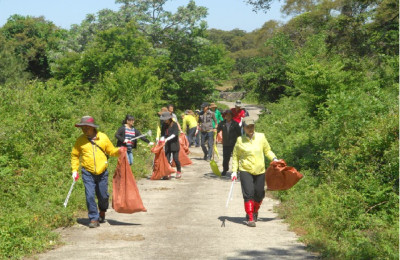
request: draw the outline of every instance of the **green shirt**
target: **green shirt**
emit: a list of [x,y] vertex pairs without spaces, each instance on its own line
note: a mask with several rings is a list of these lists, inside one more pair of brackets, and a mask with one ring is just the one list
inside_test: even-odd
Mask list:
[[[215,113],[216,121],[217,119],[217,124],[218,124],[224,120],[221,113],[217,108],[214,113]],[[214,128],[216,128],[214,121],[212,121],[213,127]]]

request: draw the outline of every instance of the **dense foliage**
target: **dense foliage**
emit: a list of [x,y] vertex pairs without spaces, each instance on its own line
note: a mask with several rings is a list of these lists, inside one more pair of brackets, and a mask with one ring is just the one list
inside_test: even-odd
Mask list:
[[[166,0],[116,0],[121,6],[119,11],[105,10],[89,15],[78,25],[73,25],[70,30],[60,29],[42,17],[11,16],[0,32],[0,110],[2,127],[0,135],[0,258],[18,258],[48,249],[57,244],[57,236],[52,232],[55,228],[73,224],[85,206],[82,181],[78,183],[66,209],[62,204],[71,183],[70,171],[70,150],[81,131],[73,126],[84,115],[92,115],[105,133],[115,142],[114,133],[127,113],[136,116],[135,125],[142,131],[155,130],[158,122],[156,112],[167,103],[175,103],[178,109],[194,108],[204,101],[214,101],[216,86],[226,79],[235,82],[235,88],[245,90],[248,100],[266,105],[269,112],[260,118],[257,128],[266,134],[275,153],[306,175],[293,189],[275,194],[283,201],[279,211],[302,236],[311,249],[321,252],[324,257],[335,259],[398,259],[399,130],[398,99],[398,2],[393,0],[310,1],[286,0],[283,9],[287,14],[298,14],[286,24],[268,20],[262,28],[249,33],[237,29],[232,31],[208,30],[203,20],[208,11],[191,1],[173,13],[163,9]],[[135,154],[134,174],[139,177],[150,173],[151,158],[149,150],[140,142]],[[272,0],[247,0],[255,9],[265,11]],[[111,175],[117,161],[114,157],[110,165]]]

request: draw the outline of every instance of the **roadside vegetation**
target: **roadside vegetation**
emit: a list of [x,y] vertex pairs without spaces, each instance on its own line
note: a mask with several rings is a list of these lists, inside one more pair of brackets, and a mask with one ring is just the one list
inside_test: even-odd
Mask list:
[[[167,103],[174,103],[178,110],[195,109],[204,101],[217,101],[217,87],[225,88],[224,82],[246,92],[246,99],[267,106],[267,112],[259,119],[258,131],[265,132],[275,153],[306,175],[292,190],[274,193],[283,201],[278,210],[311,249],[321,252],[323,257],[334,259],[398,259],[399,243],[399,186],[398,29],[398,2],[393,0],[373,1],[317,1],[304,5],[305,1],[285,1],[284,12],[295,15],[286,25],[271,20],[254,32],[209,30],[204,20],[208,11],[191,0],[174,14],[163,10],[164,1],[116,0],[121,6],[119,11],[102,10],[67,30],[59,28],[42,17],[12,15],[0,30],[0,190],[0,258],[20,258],[52,248],[59,243],[53,229],[74,224],[80,211],[85,210],[83,183],[78,181],[67,208],[62,205],[71,183],[70,151],[81,131],[73,126],[84,115],[92,115],[101,128],[115,143],[114,134],[126,114],[133,114],[136,118],[135,125],[143,132],[156,129],[158,120],[156,112]],[[145,145],[135,151],[134,175],[139,178],[151,172],[152,157]],[[269,1],[247,1],[260,11],[266,10]],[[117,159],[111,158],[109,170],[112,175]],[[148,16],[155,10],[157,17]]]

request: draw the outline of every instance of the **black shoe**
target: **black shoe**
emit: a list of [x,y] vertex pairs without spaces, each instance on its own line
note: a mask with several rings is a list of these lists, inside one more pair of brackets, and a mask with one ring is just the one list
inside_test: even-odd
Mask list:
[[99,223],[105,223],[105,211],[100,211],[99,216]]
[[228,172],[224,171],[221,173],[221,176],[226,176],[226,173]]
[[[257,222],[258,220],[258,211],[257,213],[253,213],[253,218],[254,222]],[[246,215],[246,219],[248,222],[249,218],[248,214],[246,214]]]

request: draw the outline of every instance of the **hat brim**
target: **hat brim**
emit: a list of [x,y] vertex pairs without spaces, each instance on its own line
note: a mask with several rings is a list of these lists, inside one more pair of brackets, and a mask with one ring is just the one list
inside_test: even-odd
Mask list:
[[98,128],[98,125],[97,125],[90,123],[77,123],[79,124],[75,124],[75,127],[90,126],[91,127]]
[[164,121],[172,118],[172,116],[165,117],[161,116],[160,119],[160,120],[164,120]]

